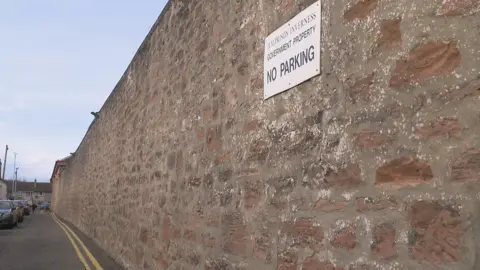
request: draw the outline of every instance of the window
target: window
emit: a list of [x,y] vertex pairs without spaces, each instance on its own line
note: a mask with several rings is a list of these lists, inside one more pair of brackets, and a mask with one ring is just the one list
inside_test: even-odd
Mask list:
[[39,192],[39,195],[43,195],[43,192]]
[[0,209],[11,209],[13,206],[9,203],[11,202],[4,201],[0,201]]

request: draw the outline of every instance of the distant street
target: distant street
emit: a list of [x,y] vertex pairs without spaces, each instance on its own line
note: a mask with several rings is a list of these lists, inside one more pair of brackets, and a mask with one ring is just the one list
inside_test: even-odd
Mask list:
[[[53,215],[48,212],[41,212],[37,210],[33,215],[26,216],[24,222],[19,224],[17,228],[0,230],[0,261],[3,263],[1,269],[18,270],[66,270],[102,269],[109,270],[122,269],[89,239],[71,225],[62,222],[54,219]],[[68,231],[69,238],[64,230]],[[61,223],[64,229],[58,224]]]

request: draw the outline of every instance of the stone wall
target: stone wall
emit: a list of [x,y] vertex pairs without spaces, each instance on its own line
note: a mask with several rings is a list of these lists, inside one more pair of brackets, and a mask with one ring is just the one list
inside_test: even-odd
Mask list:
[[303,0],[187,1],[176,0],[168,4],[93,123],[61,177],[55,211],[94,239],[128,269],[480,269],[479,224],[480,172],[480,78],[480,6],[477,0],[322,0],[322,75],[263,102],[263,51],[264,37],[315,1]]

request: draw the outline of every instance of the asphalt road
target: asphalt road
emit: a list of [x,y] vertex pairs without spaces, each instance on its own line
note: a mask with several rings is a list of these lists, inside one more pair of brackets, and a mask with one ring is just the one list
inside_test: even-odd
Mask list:
[[[0,229],[0,257],[1,269],[18,270],[82,270],[86,269],[95,270],[101,269],[108,270],[118,270],[122,269],[101,249],[91,240],[89,239],[73,226],[65,221],[57,220],[48,212],[41,212],[37,210],[33,215],[26,216],[24,222],[20,223],[18,227],[11,229]],[[69,234],[70,238],[66,235]]]

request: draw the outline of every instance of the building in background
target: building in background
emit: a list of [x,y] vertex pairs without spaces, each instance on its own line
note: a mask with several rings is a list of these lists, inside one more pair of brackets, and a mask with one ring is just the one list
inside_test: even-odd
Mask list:
[[7,199],[7,185],[6,181],[2,180],[0,180],[0,200],[4,200]]
[[47,183],[34,181],[35,182],[29,182],[17,181],[16,186],[16,191],[13,195],[13,180],[7,180],[7,198],[12,198],[20,200],[27,200],[30,204],[34,203],[38,204],[44,202],[50,202],[52,194],[52,188],[51,183],[45,182]]
[[52,188],[51,208],[54,212],[56,210],[58,194],[59,189],[60,191],[61,185],[60,178],[62,173],[68,164],[69,160],[74,156],[71,155],[69,156],[64,158],[56,161],[54,167],[50,181]]

